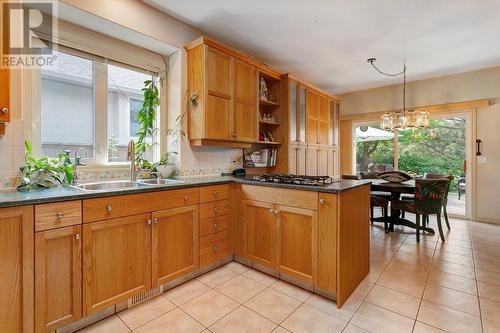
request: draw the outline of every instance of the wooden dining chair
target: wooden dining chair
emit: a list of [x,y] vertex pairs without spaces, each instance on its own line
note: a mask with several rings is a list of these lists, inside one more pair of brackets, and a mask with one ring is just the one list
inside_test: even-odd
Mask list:
[[[443,205],[443,213],[448,230],[450,230],[449,218],[448,217],[447,210],[448,196],[451,185],[452,180],[453,181],[454,177],[450,175],[450,176],[443,175],[430,173],[429,174],[425,174],[424,177],[426,179],[448,179],[450,182],[447,187],[446,191],[445,198]],[[429,220],[428,215],[423,218],[425,219],[425,223],[428,224]]]
[[[385,233],[388,233],[390,229],[389,228],[389,223],[391,222],[388,213],[388,209],[390,200],[386,198],[378,196],[372,195],[370,195],[370,221],[372,225],[375,222],[383,222],[384,224],[384,229]],[[382,217],[375,220],[374,213],[374,208],[377,207],[381,208],[382,212]]]
[[439,179],[415,179],[415,185],[414,200],[397,200],[391,201],[391,208],[396,210],[405,211],[416,215],[416,239],[418,243],[420,240],[420,222],[421,216],[428,216],[434,214],[437,216],[437,221],[440,237],[443,242],[445,241],[441,223],[441,214],[446,197],[446,193],[450,184],[450,180],[441,178]]

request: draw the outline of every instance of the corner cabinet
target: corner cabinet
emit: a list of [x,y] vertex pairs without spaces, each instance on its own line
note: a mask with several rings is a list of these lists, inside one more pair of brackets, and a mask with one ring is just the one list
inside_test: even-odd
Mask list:
[[[249,148],[253,144],[258,143],[259,135],[259,105],[258,95],[259,73],[264,73],[269,77],[281,81],[281,75],[265,66],[206,37],[202,37],[185,46],[187,53],[188,79],[187,103],[188,121],[188,136],[192,146],[208,146],[206,145]],[[279,90],[275,95],[279,99],[281,94]],[[194,104],[191,99],[197,99]]]
[[34,329],[34,295],[33,297],[34,288],[33,267],[34,263],[33,232],[34,228],[33,221],[33,206],[23,206],[25,207],[6,208],[0,209],[0,264],[1,268],[0,275],[0,286],[2,286],[2,297],[0,297],[0,332],[10,333],[27,332],[32,332]]

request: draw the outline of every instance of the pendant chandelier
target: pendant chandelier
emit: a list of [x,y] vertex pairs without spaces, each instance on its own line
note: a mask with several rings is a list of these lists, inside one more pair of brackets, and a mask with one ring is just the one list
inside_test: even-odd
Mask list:
[[381,128],[387,130],[392,130],[396,129],[403,130],[421,128],[428,128],[430,116],[428,111],[424,110],[406,110],[406,64],[404,64],[402,71],[394,74],[386,73],[377,68],[374,63],[377,58],[369,58],[367,61],[382,75],[394,77],[395,76],[403,75],[403,85],[402,110],[384,113],[381,117]]

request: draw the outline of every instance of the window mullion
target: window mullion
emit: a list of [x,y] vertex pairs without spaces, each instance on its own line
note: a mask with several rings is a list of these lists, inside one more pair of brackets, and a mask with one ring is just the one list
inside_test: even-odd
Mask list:
[[94,129],[96,162],[101,165],[107,164],[107,122],[107,64],[103,61],[94,60]]

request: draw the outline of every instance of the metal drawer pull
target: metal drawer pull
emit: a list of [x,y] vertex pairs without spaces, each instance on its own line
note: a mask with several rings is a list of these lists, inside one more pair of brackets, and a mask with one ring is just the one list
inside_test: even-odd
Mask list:
[[113,208],[112,205],[108,205],[106,208],[107,211],[110,212],[114,209]]
[[75,236],[75,239],[78,240],[82,237],[80,235],[78,232]]
[[189,195],[184,195],[184,201],[187,201],[189,197],[187,196]]
[[217,231],[218,227],[218,223],[214,223],[213,227],[214,225],[214,229],[216,229]]
[[218,191],[214,191],[214,193],[213,193],[215,197],[218,197],[219,192]]
[[0,109],[1,113],[6,114],[10,111],[9,110],[7,107],[3,107]]
[[147,225],[151,225],[152,223],[152,221],[151,220],[147,220],[146,224],[147,222]]
[[279,210],[274,210],[274,214],[277,215],[279,214]]
[[219,213],[219,208],[218,207],[214,207],[214,213],[217,214]]
[[158,220],[156,217],[154,220],[153,218],[153,223],[156,224],[158,224]]
[[62,219],[64,217],[64,213],[62,211],[57,213],[57,218]]
[[270,209],[269,208],[269,213],[273,214],[274,212],[274,210]]
[[214,252],[218,252],[219,249],[216,244],[215,246],[214,244],[213,248]]
[[319,202],[322,206],[323,205],[325,204],[325,199],[320,199]]

